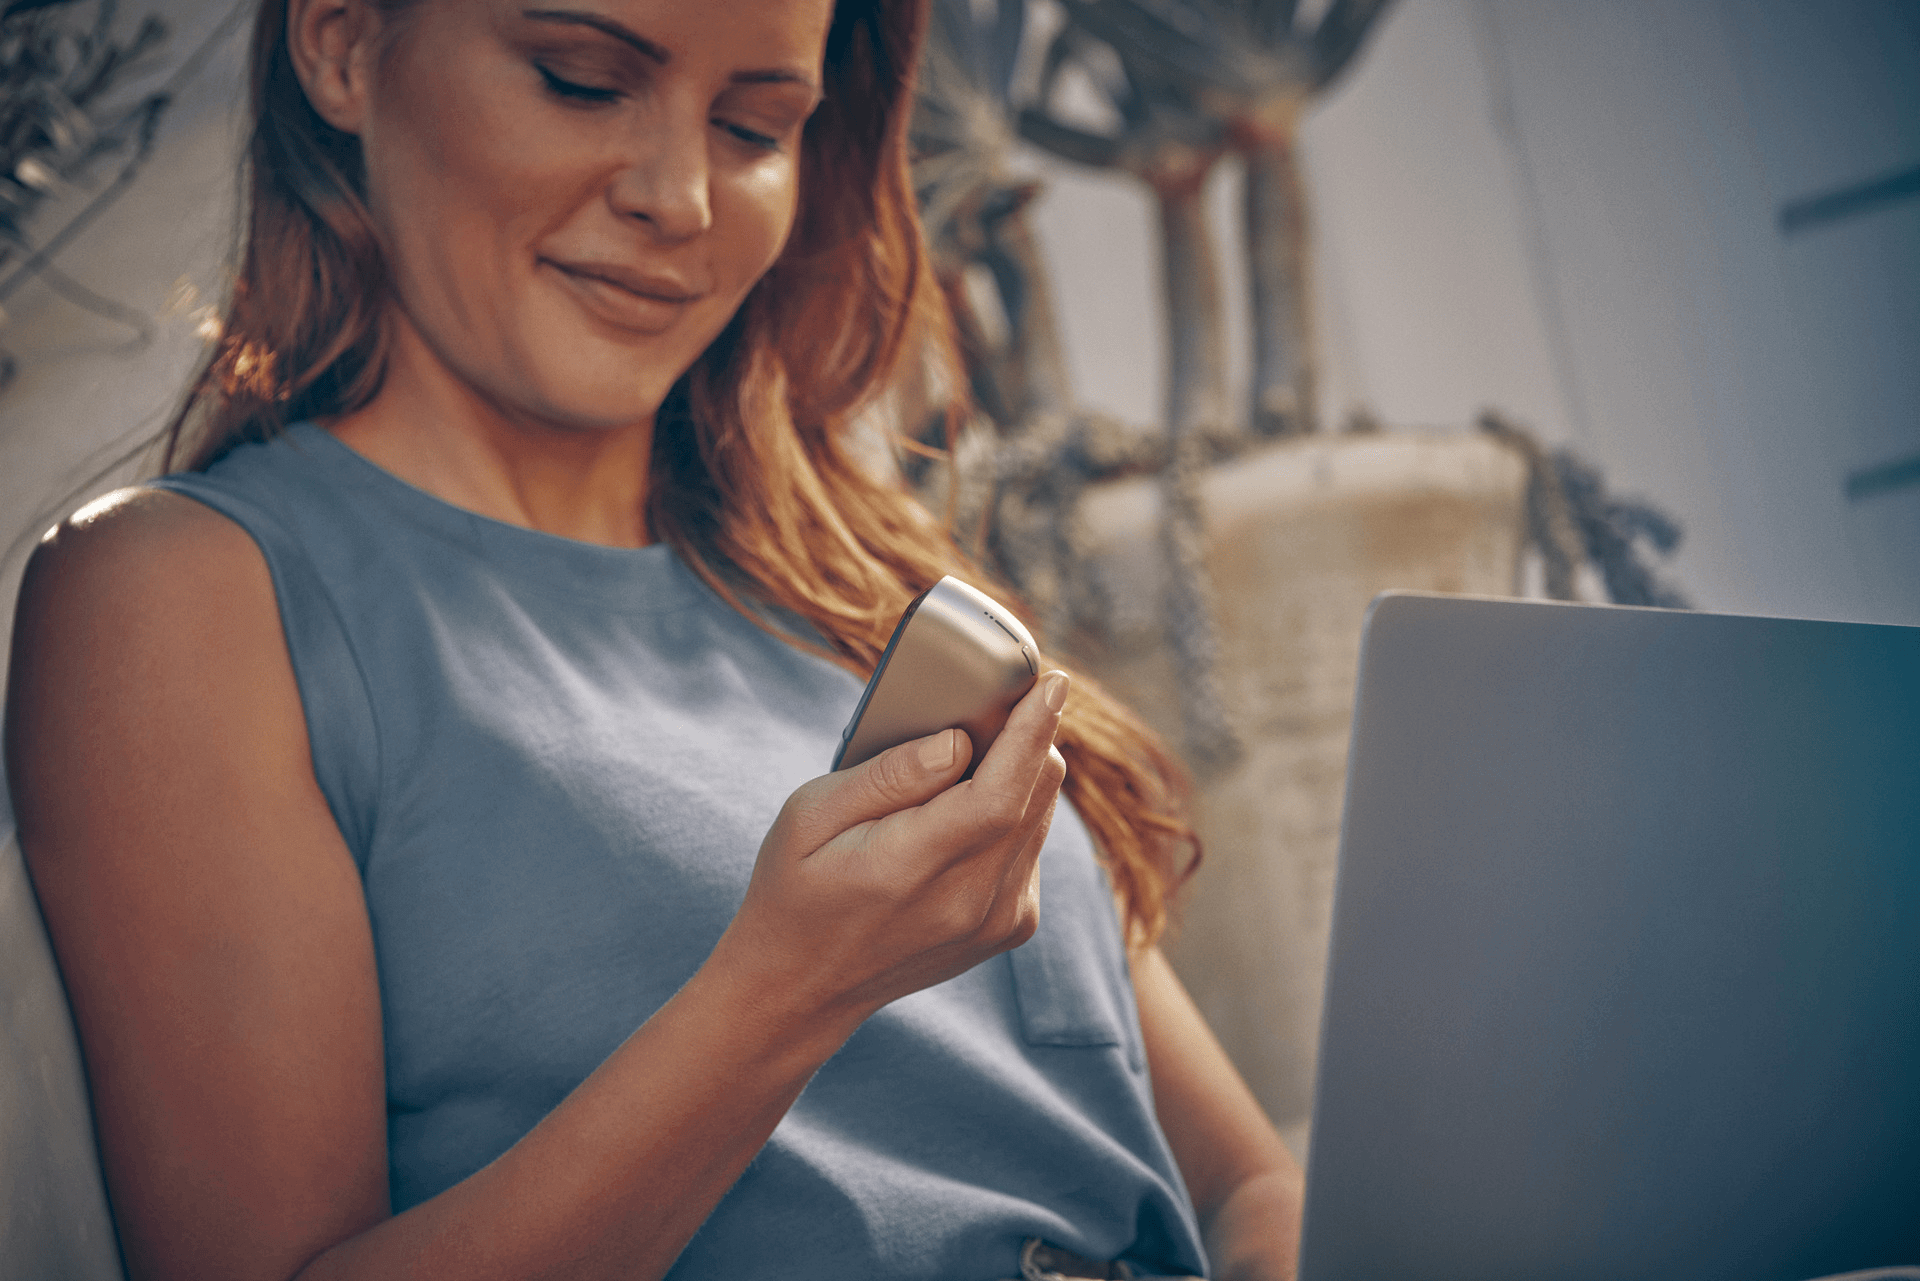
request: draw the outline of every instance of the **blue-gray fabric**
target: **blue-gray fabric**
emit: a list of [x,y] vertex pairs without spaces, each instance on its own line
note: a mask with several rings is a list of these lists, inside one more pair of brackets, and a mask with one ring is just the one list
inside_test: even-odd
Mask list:
[[[475,516],[401,482],[311,424],[237,449],[206,471],[153,482],[212,506],[250,533],[269,564],[308,724],[315,774],[361,872],[377,953],[385,1032],[391,1185],[396,1211],[430,1198],[495,1158],[533,1126],[695,973],[740,904],[761,838],[791,789],[826,770],[860,687],[850,674],[777,639],[724,603],[663,546],[627,550],[580,543]],[[678,1260],[673,1278],[985,1280],[1016,1275],[1020,1242],[1034,1236],[1092,1258],[1127,1258],[1139,1271],[1200,1274],[1205,1266],[1188,1198],[1156,1120],[1113,902],[1083,825],[1063,803],[1042,856],[1043,923],[1029,944],[876,1013],[825,1066]]]

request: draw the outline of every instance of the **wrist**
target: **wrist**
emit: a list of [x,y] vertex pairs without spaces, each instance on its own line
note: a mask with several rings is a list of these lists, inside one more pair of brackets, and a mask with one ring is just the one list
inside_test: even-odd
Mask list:
[[787,964],[731,927],[681,994],[718,1010],[723,1024],[742,1039],[741,1051],[772,1066],[811,1076],[874,1011],[863,1006],[833,998],[801,963]]

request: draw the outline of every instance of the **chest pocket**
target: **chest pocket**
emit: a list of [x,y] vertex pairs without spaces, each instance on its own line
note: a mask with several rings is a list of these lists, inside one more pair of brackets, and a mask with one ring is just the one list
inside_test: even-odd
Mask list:
[[1134,1070],[1143,1070],[1143,1055],[1134,1000],[1110,890],[1082,827],[1063,808],[1041,858],[1041,921],[1034,937],[1009,954],[1023,1035],[1028,1044],[1067,1047],[1123,1047]]

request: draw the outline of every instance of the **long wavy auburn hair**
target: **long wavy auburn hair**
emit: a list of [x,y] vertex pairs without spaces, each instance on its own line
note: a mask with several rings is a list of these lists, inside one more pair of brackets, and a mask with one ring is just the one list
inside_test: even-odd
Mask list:
[[[1009,598],[898,481],[875,475],[848,440],[850,419],[887,385],[904,353],[931,351],[953,368],[951,321],[931,270],[908,176],[907,130],[915,65],[928,14],[925,0],[838,0],[826,44],[824,100],[803,131],[798,221],[781,255],[716,341],[677,383],[656,417],[647,513],[650,528],[720,595],[787,641],[816,651],[863,677],[872,671],[898,617],[913,596],[950,572]],[[242,441],[265,439],[290,422],[351,413],[377,396],[385,370],[389,297],[380,242],[366,208],[359,140],[328,125],[311,108],[291,66],[285,38],[286,0],[263,0],[253,34],[243,253],[217,342],[166,432],[164,467],[203,468]],[[1198,845],[1183,817],[1190,789],[1182,769],[1138,718],[1077,672],[1057,742],[1069,765],[1065,791],[1097,841],[1135,947],[1151,944],[1165,928],[1170,895],[1197,860]],[[767,623],[753,601],[803,618],[827,644],[812,647]]]

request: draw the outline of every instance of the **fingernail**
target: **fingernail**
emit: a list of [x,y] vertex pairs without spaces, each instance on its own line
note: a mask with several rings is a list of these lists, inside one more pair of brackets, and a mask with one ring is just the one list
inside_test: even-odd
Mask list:
[[955,737],[957,731],[950,729],[926,739],[918,748],[918,758],[923,767],[931,771],[939,771],[950,767],[954,760],[956,748]]
[[1065,673],[1057,670],[1045,676],[1042,692],[1043,700],[1050,710],[1058,712],[1063,708],[1066,698],[1069,680]]

